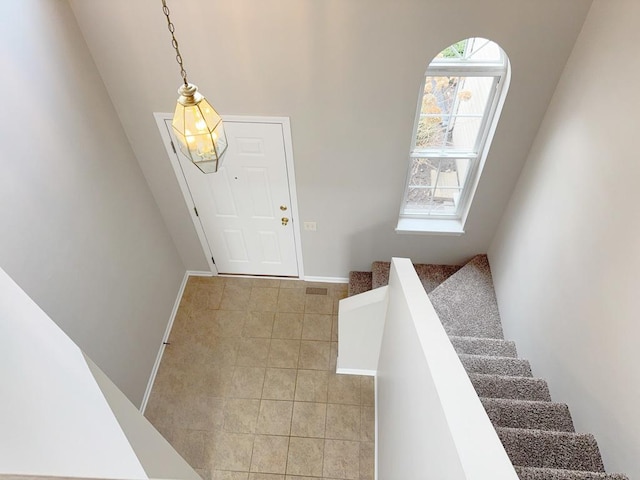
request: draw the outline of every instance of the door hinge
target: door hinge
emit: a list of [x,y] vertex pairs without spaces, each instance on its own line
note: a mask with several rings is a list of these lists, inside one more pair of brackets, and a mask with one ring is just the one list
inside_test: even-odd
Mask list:
[[197,217],[198,216],[199,218],[199,214],[196,206],[194,206],[194,211]]
[[174,154],[177,154],[175,146],[173,142],[171,140],[170,144],[171,142],[172,151],[173,149]]
[[215,261],[213,256],[211,257],[213,264],[215,264]]

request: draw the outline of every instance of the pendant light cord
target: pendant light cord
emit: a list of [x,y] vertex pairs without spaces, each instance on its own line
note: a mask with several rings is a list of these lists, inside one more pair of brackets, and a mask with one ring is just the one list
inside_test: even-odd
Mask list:
[[163,10],[164,15],[166,16],[168,29],[171,34],[172,38],[172,46],[176,53],[176,60],[180,67],[180,73],[184,82],[184,85],[188,85],[187,76],[186,70],[183,65],[183,60],[179,48],[177,40],[174,33],[176,28],[170,19],[170,10],[166,4],[166,0],[162,0]]

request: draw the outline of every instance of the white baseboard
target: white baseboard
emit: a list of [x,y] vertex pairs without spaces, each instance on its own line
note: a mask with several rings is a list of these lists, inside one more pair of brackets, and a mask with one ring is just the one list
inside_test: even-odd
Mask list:
[[349,279],[344,277],[329,277],[309,276],[305,276],[303,280],[310,282],[335,283],[343,283],[345,284],[349,283]]
[[187,276],[193,276],[210,277],[215,275],[212,272],[208,271],[192,271],[188,270],[186,273]]
[[374,370],[358,369],[354,369],[342,368],[338,367],[336,370],[337,375],[338,374],[357,375],[367,376],[371,376],[375,377],[378,371]]
[[146,388],[140,408],[140,412],[144,414],[159,367],[161,362],[165,347],[169,337],[187,282],[190,275],[199,276],[211,276],[211,272],[196,272],[186,271],[179,289],[162,341]]

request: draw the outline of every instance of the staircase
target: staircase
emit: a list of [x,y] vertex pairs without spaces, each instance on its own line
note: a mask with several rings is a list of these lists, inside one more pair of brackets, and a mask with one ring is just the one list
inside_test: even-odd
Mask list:
[[[415,265],[416,270],[443,325],[499,437],[521,480],[629,480],[624,474],[606,474],[595,438],[589,434],[576,433],[567,405],[552,402],[546,381],[533,377],[528,360],[518,358],[514,342],[504,340],[489,264],[486,255],[478,255],[462,267],[442,265]],[[371,272],[351,272],[349,276],[349,296],[388,284],[390,263],[386,262],[373,262]]]

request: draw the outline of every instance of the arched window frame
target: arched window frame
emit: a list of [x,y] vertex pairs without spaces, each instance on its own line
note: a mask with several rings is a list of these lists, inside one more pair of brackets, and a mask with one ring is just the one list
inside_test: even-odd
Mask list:
[[[497,47],[500,53],[499,60],[487,60],[468,58],[442,58],[442,54],[432,60],[427,69],[422,81],[419,93],[410,151],[408,172],[397,229],[398,233],[427,233],[458,234],[464,233],[464,226],[486,159],[508,89],[510,78],[510,63],[505,53],[497,44],[481,38],[469,38],[463,42],[488,42]],[[421,117],[426,115],[422,112],[426,81],[438,77],[493,77],[493,83],[474,145],[463,149],[447,147],[425,147],[417,145],[418,127]],[[410,193],[418,188],[429,190],[434,198],[437,191],[443,191],[437,182],[429,187],[412,184],[412,172],[419,158],[442,165],[442,160],[468,161],[465,167],[467,173],[457,198],[450,201],[456,205],[440,211],[434,211],[435,200],[421,207],[418,202],[410,199]],[[449,121],[456,118],[460,102],[454,97],[455,106]],[[459,46],[461,42],[457,42],[443,51]]]

